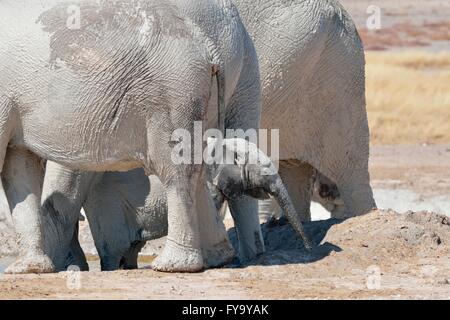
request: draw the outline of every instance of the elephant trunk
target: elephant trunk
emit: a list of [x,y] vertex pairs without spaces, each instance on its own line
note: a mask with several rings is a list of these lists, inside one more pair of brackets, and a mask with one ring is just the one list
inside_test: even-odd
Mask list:
[[303,240],[306,249],[312,249],[312,245],[309,239],[306,235],[299,215],[298,215],[286,189],[280,177],[278,176],[275,183],[271,188],[271,194],[277,201],[280,207],[284,212],[287,218],[292,226],[296,232]]

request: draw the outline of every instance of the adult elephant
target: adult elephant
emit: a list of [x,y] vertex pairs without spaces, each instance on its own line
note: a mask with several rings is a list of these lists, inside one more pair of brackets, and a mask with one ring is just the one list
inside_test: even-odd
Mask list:
[[[259,56],[263,90],[262,128],[280,129],[280,174],[299,213],[304,221],[310,220],[310,205],[314,176],[318,176],[317,198],[332,211],[332,215],[337,218],[344,218],[368,212],[375,206],[368,173],[369,135],[365,105],[365,65],[363,47],[355,27],[349,16],[338,2],[331,0],[318,0],[313,2],[302,0],[289,1],[263,0],[257,2],[250,0],[233,0],[240,12],[241,17],[254,41]],[[264,250],[255,203],[244,197],[233,204],[243,212],[235,217],[240,241],[240,258],[250,259]],[[330,178],[338,187],[320,188],[321,181],[331,185]],[[332,204],[338,194],[344,201],[336,201],[337,205]],[[229,114],[231,124],[237,115]]]
[[[146,174],[155,173],[164,184],[168,202],[168,240],[162,254],[154,264],[155,269],[165,271],[198,271],[208,266],[220,265],[232,258],[233,253],[224,228],[216,219],[217,212],[208,193],[203,165],[188,164],[178,165],[172,161],[172,148],[183,141],[171,142],[173,130],[183,129],[193,134],[194,121],[204,121],[206,128],[217,126],[217,108],[222,126],[225,112],[230,115],[246,114],[246,118],[229,116],[226,126],[247,129],[258,127],[260,107],[260,89],[258,63],[253,45],[240,20],[236,9],[229,1],[209,0],[129,0],[107,1],[81,0],[51,0],[41,3],[19,0],[5,0],[0,2],[0,149],[0,166],[4,188],[9,202],[21,249],[20,258],[6,271],[14,273],[55,271],[53,249],[70,246],[76,221],[67,221],[56,212],[40,208],[43,169],[40,158],[51,160],[73,169],[89,171],[125,171],[143,166]],[[213,76],[218,71],[219,86],[213,86]]]
[[[55,182],[45,188],[48,193],[41,196],[52,203],[51,207],[68,216],[73,215],[78,216],[82,206],[85,212],[100,259],[102,271],[112,271],[120,268],[133,269],[138,268],[138,254],[147,241],[159,238],[167,234],[167,211],[168,203],[164,187],[156,176],[146,177],[141,169],[123,173],[117,172],[84,172],[76,174],[55,163],[48,161],[46,183]],[[312,248],[311,244],[304,232],[299,216],[295,211],[291,200],[271,160],[253,144],[243,139],[224,139],[221,146],[214,139],[208,140],[208,146],[215,149],[216,153],[226,154],[234,161],[210,164],[208,168],[212,177],[209,187],[217,210],[221,209],[225,201],[231,202],[245,194],[256,199],[266,199],[272,196],[285,211],[289,221],[298,235],[302,238],[306,248]],[[89,270],[83,253],[75,237],[66,265],[78,265],[83,270]],[[71,189],[78,192],[71,193]],[[233,207],[231,211],[234,217]]]
[[371,187],[368,168],[369,148],[369,131],[366,111],[365,90],[365,60],[363,46],[352,19],[337,0],[294,0],[290,1],[272,0],[234,0],[243,21],[254,42],[259,57],[263,95],[261,129],[280,129],[280,174],[304,222],[311,219],[310,204],[315,170],[336,184],[338,192],[345,206],[330,206],[332,216],[341,219],[366,213],[376,207]]

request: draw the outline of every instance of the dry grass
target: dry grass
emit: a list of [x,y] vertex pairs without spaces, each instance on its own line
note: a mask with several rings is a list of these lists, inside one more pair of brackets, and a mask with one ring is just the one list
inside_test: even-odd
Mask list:
[[372,144],[406,144],[429,143],[450,143],[450,53],[443,53],[437,54],[422,52],[367,52],[367,105],[372,138]]

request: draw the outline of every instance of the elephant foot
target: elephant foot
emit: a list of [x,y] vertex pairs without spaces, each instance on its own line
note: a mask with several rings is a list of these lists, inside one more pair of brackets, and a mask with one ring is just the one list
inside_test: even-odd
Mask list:
[[203,271],[204,267],[202,253],[200,249],[191,248],[180,245],[171,240],[167,240],[165,247],[162,253],[155,259],[151,265],[151,268],[154,270],[164,272],[180,272],[191,273]]
[[6,269],[5,272],[7,274],[28,274],[33,273],[37,274],[44,273],[52,273],[56,272],[56,269],[50,258],[44,255],[28,255],[17,260]]
[[214,268],[221,267],[230,263],[235,259],[235,253],[233,248],[227,238],[226,240],[210,248],[204,249],[203,253],[204,259],[205,268]]
[[240,240],[238,235],[239,243],[239,259],[241,263],[246,263],[265,253],[265,247],[264,240],[260,231],[253,231],[253,237],[247,238],[241,237]]

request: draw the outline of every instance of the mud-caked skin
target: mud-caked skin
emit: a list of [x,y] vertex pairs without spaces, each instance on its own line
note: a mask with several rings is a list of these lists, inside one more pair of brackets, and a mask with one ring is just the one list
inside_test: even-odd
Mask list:
[[[164,187],[160,180],[154,175],[147,177],[141,169],[136,169],[126,173],[114,172],[98,173],[94,172],[88,173],[86,172],[75,174],[58,176],[58,184],[53,187],[49,185],[43,198],[52,202],[52,207],[62,214],[75,217],[83,206],[96,247],[101,260],[101,270],[106,271],[116,270],[120,268],[129,269],[137,268],[138,255],[146,241],[156,239],[167,235],[168,229],[167,216],[168,206]],[[69,250],[71,259],[66,264],[78,265],[82,270],[87,270],[84,252],[75,240]],[[65,172],[65,167],[48,161],[47,172]],[[70,194],[70,186],[77,182],[79,186],[77,194]]]
[[[116,270],[120,268],[131,269],[137,268],[138,253],[148,240],[157,239],[167,234],[167,221],[168,205],[164,187],[156,176],[146,177],[140,168],[126,173],[81,173],[77,175],[59,175],[55,193],[50,193],[48,199],[67,198],[71,201],[54,202],[54,208],[65,214],[73,214],[83,206],[91,229],[95,244],[101,260],[101,268],[105,271]],[[221,208],[225,201],[229,202],[244,195],[257,199],[275,198],[299,236],[303,238],[306,247],[310,249],[311,245],[304,232],[300,219],[276,169],[270,159],[253,144],[243,139],[234,138],[223,140],[223,153],[232,154],[235,163],[224,163],[207,167],[212,182],[208,184],[217,210]],[[74,258],[73,263],[83,268],[85,263],[81,248],[75,242],[70,256]],[[83,191],[74,197],[67,188],[64,195],[61,186],[73,185],[77,182]],[[240,247],[249,240],[255,243],[256,239],[241,239],[247,235],[237,224],[236,226]],[[47,165],[47,172],[64,172],[64,167],[50,161]],[[229,209],[236,221],[236,210],[232,204]],[[264,243],[260,242],[260,252],[264,251]],[[209,140],[208,145],[214,145],[217,141]]]
[[[234,138],[230,138],[223,141],[223,154],[234,155],[234,165],[231,165],[227,162],[221,165],[209,167],[212,183],[209,184],[211,193],[214,199],[216,207],[219,211],[223,206],[225,201],[228,201],[231,214],[236,222],[237,218],[235,213],[236,209],[232,201],[235,198],[244,195],[260,200],[267,199],[272,197],[278,204],[285,214],[294,229],[303,240],[306,248],[310,249],[312,245],[304,232],[299,213],[295,211],[293,203],[275,166],[269,157],[265,154],[254,144],[244,139]],[[247,230],[242,230],[242,225],[235,223],[240,249],[244,249],[240,247],[247,241],[242,241],[240,238],[248,236]],[[251,239],[257,244],[257,239]],[[260,246],[265,246],[262,241]],[[264,252],[264,248],[258,250]],[[211,140],[209,144],[215,143]]]
[[[220,265],[232,258],[232,248],[228,242],[224,226],[218,223],[217,213],[208,194],[203,165],[176,165],[171,159],[173,144],[169,142],[175,129],[184,129],[193,133],[194,121],[204,121],[204,128],[217,127],[218,114],[229,114],[227,126],[246,129],[259,127],[260,89],[258,63],[253,46],[235,8],[229,1],[209,0],[120,0],[116,1],[72,0],[51,0],[43,2],[19,0],[2,0],[0,5],[0,165],[3,182],[18,236],[21,256],[7,271],[12,273],[47,272],[61,269],[65,261],[52,251],[71,245],[77,218],[64,216],[51,209],[52,201],[41,203],[42,180],[43,174],[40,158],[50,160],[76,170],[93,171],[125,171],[141,167],[148,173],[157,175],[165,187],[168,203],[168,240],[166,248],[154,263],[154,269],[165,271],[198,271],[210,265]],[[215,85],[214,77],[222,79],[223,85]],[[248,115],[245,121],[236,116],[241,113]],[[204,256],[204,252],[209,252],[218,259]],[[226,110],[217,110],[221,106],[226,106]]]
[[[362,44],[351,18],[337,1],[331,0],[308,1],[304,0],[283,1],[271,0],[233,0],[255,44],[259,56],[263,91],[262,128],[280,129],[280,150],[281,154],[280,174],[298,213],[304,221],[311,220],[310,205],[312,196],[332,212],[332,217],[343,218],[367,212],[375,206],[368,172],[369,134],[365,105],[365,64]],[[243,213],[235,217],[237,224],[245,234],[240,240],[255,239],[254,232],[260,228],[255,204],[246,196],[233,202]],[[339,197],[321,198],[315,173],[317,169],[330,183],[324,184],[330,189],[337,190]],[[263,239],[258,236],[256,241],[249,241],[241,246],[244,250],[239,255],[251,258],[260,251],[259,240]],[[237,114],[228,113],[229,120],[228,124],[232,124],[238,119]]]
[[[254,42],[259,57],[263,92],[263,104],[261,127],[267,129],[280,129],[280,173],[297,210],[305,221],[310,220],[310,204],[312,192],[314,169],[329,178],[337,187],[344,206],[333,206],[332,217],[344,218],[367,213],[375,207],[368,169],[369,147],[369,132],[366,109],[365,92],[365,62],[363,46],[352,19],[337,0],[295,0],[289,1],[267,0],[234,0],[243,21]],[[328,199],[321,199],[322,204]]]

